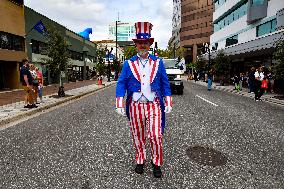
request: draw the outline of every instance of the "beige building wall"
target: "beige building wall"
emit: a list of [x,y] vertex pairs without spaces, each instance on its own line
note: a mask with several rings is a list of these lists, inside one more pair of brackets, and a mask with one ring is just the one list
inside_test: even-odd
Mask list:
[[[25,37],[25,26],[24,13],[24,9],[23,5],[18,5],[10,1],[6,0],[0,0],[0,31],[20,36]],[[19,64],[23,58],[27,57],[26,51],[17,51],[5,49],[0,49],[0,65],[3,73],[2,73],[1,77],[3,77],[4,83],[4,88],[20,88],[19,75],[20,75],[19,70]]]
[[198,50],[202,45],[204,43],[210,43],[210,36],[213,32],[212,20],[213,18],[213,0],[183,0],[181,3],[181,34],[180,32],[181,46],[190,49],[187,53],[192,56],[193,61],[195,61],[198,54]]

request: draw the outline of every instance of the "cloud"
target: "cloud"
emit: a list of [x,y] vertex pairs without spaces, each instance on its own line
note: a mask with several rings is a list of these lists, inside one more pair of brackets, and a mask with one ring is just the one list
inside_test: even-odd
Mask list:
[[92,40],[97,40],[108,39],[108,25],[111,23],[116,21],[119,13],[120,21],[125,22],[149,21],[154,25],[152,35],[158,43],[160,48],[166,48],[169,39],[171,35],[172,0],[129,0],[103,0],[105,1],[97,0],[45,0],[43,6],[43,1],[25,0],[25,5],[61,24],[75,32],[79,32],[88,27],[93,27],[93,34],[90,36]]

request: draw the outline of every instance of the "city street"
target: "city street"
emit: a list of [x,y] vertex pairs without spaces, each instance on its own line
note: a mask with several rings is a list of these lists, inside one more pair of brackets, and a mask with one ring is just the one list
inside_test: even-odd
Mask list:
[[[147,159],[145,171],[141,176],[135,173],[134,150],[127,119],[115,113],[115,86],[103,89],[89,96],[57,108],[0,131],[0,189],[25,188],[48,188],[52,189],[63,188],[73,189],[116,188],[190,188],[198,189],[211,188],[279,189],[284,187],[284,107],[262,102],[256,102],[250,98],[216,90],[208,91],[206,87],[189,82],[185,82],[184,95],[173,95],[173,112],[167,115],[167,127],[164,134],[164,166],[162,167],[163,177],[159,179],[153,177],[148,143]],[[193,158],[193,149],[202,149],[202,147],[216,151],[221,153],[220,161],[204,160],[208,153],[201,153]],[[203,165],[207,163],[215,166]]]

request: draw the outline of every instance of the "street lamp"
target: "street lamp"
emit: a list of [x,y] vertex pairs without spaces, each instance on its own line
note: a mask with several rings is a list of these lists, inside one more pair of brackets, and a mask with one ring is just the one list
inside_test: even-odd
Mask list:
[[210,70],[211,62],[210,48],[209,44],[207,43],[204,44],[203,42],[203,45],[205,53],[208,52],[208,70]]
[[108,72],[107,76],[108,78],[107,82],[110,82],[111,69],[110,68],[110,56],[112,52],[113,49],[112,46],[110,51],[107,47],[107,45],[105,49],[107,55],[108,65]]
[[210,69],[211,65],[211,60],[210,51],[210,47],[208,43],[205,43],[205,46],[203,42],[204,49],[206,54],[207,51],[208,53],[208,73],[207,77],[208,76],[207,80],[208,86],[208,91],[211,91],[211,89],[213,78],[213,73],[211,71],[211,67]]

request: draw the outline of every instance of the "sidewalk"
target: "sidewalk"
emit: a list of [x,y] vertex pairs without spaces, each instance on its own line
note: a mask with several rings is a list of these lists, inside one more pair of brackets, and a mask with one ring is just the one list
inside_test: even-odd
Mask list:
[[[234,86],[232,85],[220,86],[219,83],[213,82],[212,87],[212,89],[221,90],[219,91],[224,91],[247,97],[254,99],[255,96],[254,93],[249,93],[247,88],[243,88],[242,91],[238,92],[236,91]],[[284,98],[279,98],[282,96],[278,94],[266,93],[268,94],[262,94],[264,95],[260,98],[264,101],[265,101],[279,105],[280,105],[284,106]],[[193,80],[191,80],[187,81],[186,78],[181,78],[185,81],[183,82],[188,82],[195,83],[199,85],[202,85],[207,87],[207,83],[203,81],[200,81],[200,80],[196,82]]]
[[104,85],[97,85],[97,80],[87,80],[85,81],[81,81],[70,83],[64,84],[64,89],[66,96],[61,98],[59,98],[57,94],[59,85],[53,85],[44,87],[43,92],[44,96],[43,97],[43,103],[37,104],[38,108],[27,109],[29,108],[24,108],[24,91],[22,90],[6,91],[0,92],[0,126],[17,120],[29,115],[36,113],[63,103],[80,97],[88,94],[100,89],[116,83],[116,81],[106,82],[106,80],[102,81]]

